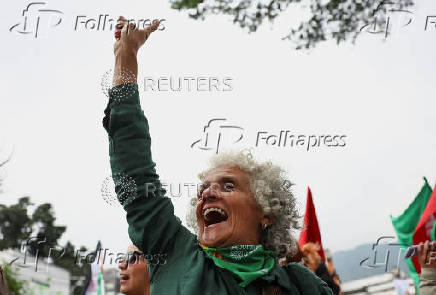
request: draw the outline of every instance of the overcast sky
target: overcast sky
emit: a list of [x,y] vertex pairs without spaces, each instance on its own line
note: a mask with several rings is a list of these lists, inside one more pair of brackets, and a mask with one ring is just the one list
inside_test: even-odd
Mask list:
[[[373,242],[380,236],[395,234],[389,216],[401,214],[421,188],[425,175],[433,188],[436,180],[436,101],[434,97],[436,66],[436,27],[424,28],[427,15],[436,15],[436,3],[431,0],[417,1],[411,25],[398,30],[383,43],[381,35],[363,33],[355,45],[327,42],[310,51],[295,51],[289,42],[279,40],[302,13],[296,9],[289,10],[272,25],[265,25],[255,34],[248,34],[225,17],[213,17],[203,22],[191,20],[183,13],[170,9],[167,1],[124,1],[73,1],[49,1],[44,8],[62,11],[62,23],[46,31],[42,29],[38,38],[9,29],[14,25],[23,22],[22,13],[29,1],[9,1],[3,5],[0,21],[2,45],[1,53],[0,158],[6,158],[13,148],[13,157],[2,172],[5,177],[0,203],[13,204],[20,196],[29,195],[36,204],[49,202],[53,204],[58,224],[68,226],[63,240],[93,248],[98,240],[114,251],[123,251],[129,243],[124,212],[121,208],[107,205],[101,197],[102,182],[110,175],[107,135],[101,124],[107,100],[101,89],[102,74],[113,67],[113,31],[74,30],[76,17],[97,18],[99,14],[109,14],[113,19],[120,15],[133,18],[165,19],[165,29],[154,33],[139,54],[139,81],[141,104],[150,123],[153,155],[160,177],[167,182],[195,183],[197,174],[214,152],[190,147],[193,142],[204,137],[203,128],[212,118],[226,118],[224,125],[242,127],[243,139],[234,145],[223,140],[222,147],[237,148],[250,147],[260,160],[270,159],[287,170],[303,214],[305,205],[307,186],[311,187],[325,247],[335,251],[349,249],[359,244]],[[194,77],[230,77],[231,91],[143,91],[144,77],[171,77]],[[281,130],[297,135],[344,135],[345,147],[315,147],[308,150],[304,147],[255,145],[258,131],[277,136]],[[182,197],[172,199],[178,216],[184,221],[189,200],[185,191]],[[234,138],[241,129],[228,129],[223,138]]]

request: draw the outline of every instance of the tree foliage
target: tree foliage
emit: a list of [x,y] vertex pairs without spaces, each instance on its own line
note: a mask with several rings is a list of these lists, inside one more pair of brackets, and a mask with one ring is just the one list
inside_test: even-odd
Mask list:
[[34,227],[35,237],[36,237],[35,241],[45,241],[40,247],[37,243],[30,243],[30,250],[31,254],[35,255],[37,250],[40,250],[39,255],[46,257],[49,255],[50,248],[58,244],[58,241],[66,230],[66,226],[57,226],[54,224],[56,219],[52,210],[52,205],[48,203],[45,203],[38,206],[35,210],[32,215],[31,221]]
[[18,200],[17,204],[12,205],[8,207],[0,203],[0,228],[2,236],[3,237],[0,241],[0,250],[11,248],[20,248],[21,244],[29,238],[32,230],[32,223],[31,219],[28,215],[27,209],[31,204],[29,197],[23,197]]
[[3,273],[3,275],[6,279],[8,286],[8,290],[10,295],[26,295],[28,294],[26,286],[26,282],[21,281],[16,278],[16,274],[15,272],[10,265],[6,264],[2,267]]
[[[70,271],[71,275],[71,285],[74,286],[78,283],[79,278],[85,276],[87,264],[80,265],[76,263],[76,247],[68,240],[64,246],[59,246],[59,241],[66,230],[65,226],[56,225],[56,219],[51,203],[44,203],[37,206],[31,215],[29,212],[29,207],[35,205],[31,202],[29,197],[21,197],[17,203],[9,206],[0,204],[0,236],[3,236],[0,240],[0,251],[11,248],[14,249],[19,249],[24,246],[31,255],[38,255],[39,259],[50,257],[55,265]],[[81,288],[76,288],[73,293],[80,294]],[[13,273],[9,269],[9,278],[13,279]],[[81,247],[80,251],[86,251],[86,247]],[[13,293],[12,294],[20,295],[23,293]],[[12,283],[8,280],[9,285]]]
[[254,32],[262,25],[265,20],[272,22],[291,5],[298,5],[309,12],[310,18],[301,21],[297,27],[290,28],[289,33],[281,39],[293,41],[296,49],[307,49],[315,47],[318,43],[330,39],[340,43],[347,40],[354,42],[364,26],[371,24],[375,26],[382,26],[386,24],[386,15],[391,12],[403,10],[413,5],[413,0],[382,0],[378,1],[370,0],[310,0],[306,1],[296,0],[170,0],[172,8],[180,10],[187,10],[190,17],[197,19],[203,19],[212,14],[222,14],[232,17],[234,24],[246,29],[250,32]]

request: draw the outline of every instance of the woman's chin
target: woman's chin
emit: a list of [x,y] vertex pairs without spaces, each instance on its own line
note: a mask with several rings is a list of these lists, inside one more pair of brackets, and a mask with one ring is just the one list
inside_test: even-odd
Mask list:
[[207,226],[204,226],[202,230],[200,241],[204,246],[215,248],[219,247],[223,247],[221,245],[223,241],[227,240],[226,237],[230,235],[228,233],[229,229],[229,225],[227,221],[226,221],[218,223]]
[[126,294],[129,290],[130,289],[126,286],[121,286],[120,288],[120,292],[124,294]]

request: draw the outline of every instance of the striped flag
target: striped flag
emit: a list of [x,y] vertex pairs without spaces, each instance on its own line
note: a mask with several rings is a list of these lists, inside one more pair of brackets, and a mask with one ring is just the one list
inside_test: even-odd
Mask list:
[[85,295],[105,295],[103,265],[99,265],[101,246],[100,240],[97,245],[96,249],[94,253],[94,261],[90,264],[90,268],[87,274],[84,290],[82,294]]
[[[430,240],[435,241],[436,217],[436,185],[431,196],[417,226],[416,225],[415,231],[413,237],[413,245],[417,245],[421,242],[426,242],[424,241]],[[421,274],[421,268],[417,257],[413,257],[412,260],[414,266],[417,273]]]
[[[424,184],[418,194],[413,201],[401,216],[395,217],[391,216],[392,223],[396,232],[398,239],[399,243],[404,250],[413,244],[413,237],[417,226],[429,201],[432,191],[431,187],[430,187],[426,178],[424,178]],[[417,270],[411,258],[407,258],[405,261],[409,269],[409,273],[410,277],[414,280],[415,284],[416,294],[420,294],[418,289],[419,283],[419,275]]]

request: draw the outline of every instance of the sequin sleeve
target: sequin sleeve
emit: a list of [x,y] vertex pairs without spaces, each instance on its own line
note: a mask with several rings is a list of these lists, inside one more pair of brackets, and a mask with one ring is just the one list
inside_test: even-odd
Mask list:
[[129,228],[129,235],[133,243],[142,251],[147,254],[166,253],[169,246],[182,226],[180,221],[174,214],[174,210],[171,200],[166,197],[153,162],[151,152],[151,141],[148,122],[141,108],[137,84],[130,83],[117,86],[109,91],[110,100],[103,120],[103,124],[108,133],[110,162],[117,196],[126,211]]

